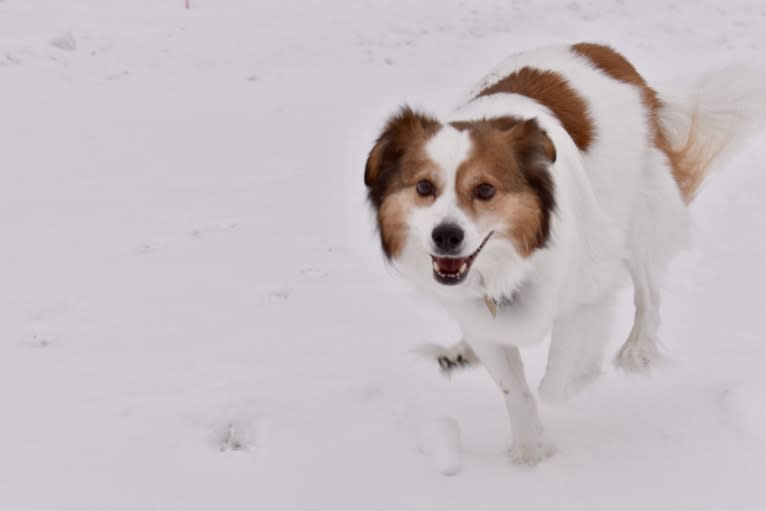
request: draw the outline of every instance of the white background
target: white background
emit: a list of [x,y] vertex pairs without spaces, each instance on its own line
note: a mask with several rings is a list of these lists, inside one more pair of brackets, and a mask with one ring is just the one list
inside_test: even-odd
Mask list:
[[[590,40],[610,43],[627,55],[654,86],[688,81],[705,70],[737,61],[766,66],[766,4],[762,1],[549,1],[191,0],[192,10],[182,10],[182,0],[0,0],[0,510],[507,509],[766,509],[766,389],[764,319],[766,296],[766,199],[765,138],[756,138],[723,172],[710,178],[694,206],[694,248],[677,258],[665,288],[662,336],[671,364],[648,377],[628,376],[611,370],[588,392],[565,405],[541,410],[559,454],[532,471],[512,467],[504,454],[509,438],[505,408],[489,377],[479,369],[444,380],[434,365],[409,353],[418,342],[453,342],[460,334],[446,315],[418,299],[383,262],[363,194],[363,161],[385,117],[404,101],[444,114],[491,67],[510,53],[543,44]],[[443,415],[460,422],[464,453],[463,471],[446,478],[416,449],[418,426]],[[623,293],[610,350],[622,343],[633,319],[630,293]],[[525,352],[533,386],[540,380],[545,345]]]

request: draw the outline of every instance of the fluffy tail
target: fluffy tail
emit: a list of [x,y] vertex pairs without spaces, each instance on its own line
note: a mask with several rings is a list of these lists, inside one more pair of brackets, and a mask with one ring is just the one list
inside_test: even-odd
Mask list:
[[687,204],[692,201],[704,178],[710,171],[720,166],[753,135],[766,127],[766,71],[732,67],[704,74],[681,94],[660,94],[661,105],[657,111],[659,128],[658,145],[667,152],[672,164],[674,177]]

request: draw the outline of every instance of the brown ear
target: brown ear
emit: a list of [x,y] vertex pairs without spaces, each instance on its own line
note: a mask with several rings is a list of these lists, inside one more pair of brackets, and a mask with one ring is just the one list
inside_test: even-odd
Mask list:
[[440,123],[430,116],[415,111],[405,105],[395,114],[389,118],[384,129],[369,154],[366,164],[364,178],[365,184],[368,188],[370,199],[377,207],[382,199],[387,180],[396,172],[400,160],[409,146],[425,140],[440,128]]
[[545,131],[540,127],[535,119],[531,119],[515,125],[509,132],[515,152],[520,161],[526,164],[533,164],[542,161],[549,164],[556,161],[556,152],[555,147]]
[[388,142],[381,136],[372,149],[369,154],[365,167],[364,182],[367,187],[371,187],[377,179],[380,174],[383,163],[383,157],[388,144]]

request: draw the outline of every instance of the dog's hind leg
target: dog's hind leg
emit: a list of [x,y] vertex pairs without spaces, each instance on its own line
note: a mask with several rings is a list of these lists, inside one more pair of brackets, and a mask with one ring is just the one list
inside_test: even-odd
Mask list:
[[672,257],[688,244],[689,226],[689,213],[673,177],[671,166],[666,156],[656,149],[650,149],[640,193],[637,197],[633,219],[629,233],[626,257],[626,265],[633,282],[635,309],[634,325],[627,339],[613,360],[617,367],[634,372],[645,371],[663,360],[658,345],[658,332],[660,324],[660,281]]
[[545,375],[538,389],[541,398],[549,402],[559,402],[568,399],[595,380],[601,374],[604,351],[608,342],[612,316],[612,308],[614,297],[611,293],[595,303],[581,306],[555,321],[551,336],[551,342]]
[[658,345],[658,332],[660,324],[660,296],[659,281],[674,254],[687,243],[689,230],[688,211],[674,179],[670,163],[666,156],[655,148],[648,151],[645,172],[642,178],[641,192],[638,196],[628,237],[626,264],[633,283],[635,310],[634,323],[627,339],[613,360],[616,366],[627,371],[640,372],[658,364],[662,358]]
[[628,263],[634,286],[634,294],[635,310],[634,323],[628,338],[618,352],[614,360],[616,366],[625,370],[633,372],[645,371],[658,363],[662,357],[658,345],[657,333],[660,325],[660,318],[659,311],[660,301],[659,286],[656,278],[649,269],[639,263]]
[[474,352],[493,378],[503,393],[511,424],[513,438],[509,454],[513,463],[524,465],[535,465],[553,454],[555,449],[545,441],[543,427],[539,416],[535,399],[526,381],[522,359],[518,348],[514,346],[506,346],[493,343],[477,342],[468,340]]

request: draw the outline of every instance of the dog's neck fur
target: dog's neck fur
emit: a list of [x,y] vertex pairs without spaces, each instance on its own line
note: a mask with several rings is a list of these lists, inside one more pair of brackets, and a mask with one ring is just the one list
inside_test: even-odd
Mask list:
[[[515,94],[496,94],[477,98],[463,105],[449,117],[449,121],[463,121],[504,116],[510,116],[526,119],[535,118],[555,144],[558,160],[549,167],[555,184],[556,210],[553,220],[551,242],[549,247],[539,250],[530,257],[530,277],[525,283],[524,289],[511,289],[493,290],[488,294],[500,305],[497,312],[500,316],[527,299],[526,295],[533,287],[555,288],[558,301],[554,307],[561,312],[587,299],[593,275],[598,273],[599,261],[614,260],[615,247],[607,241],[612,239],[615,227],[601,208],[595,196],[588,176],[584,168],[581,153],[556,117],[544,106],[529,98]],[[504,301],[504,297],[515,298]]]

